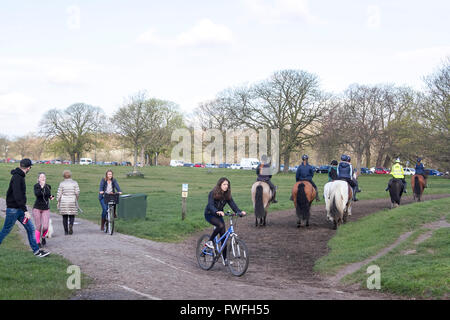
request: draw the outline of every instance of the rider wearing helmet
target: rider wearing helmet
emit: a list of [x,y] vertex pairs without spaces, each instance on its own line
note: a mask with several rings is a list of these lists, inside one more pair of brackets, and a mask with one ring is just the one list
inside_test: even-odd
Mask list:
[[341,161],[337,167],[337,171],[338,179],[346,181],[350,185],[351,189],[352,187],[353,201],[359,201],[356,197],[356,185],[352,178],[353,170],[351,163],[350,164],[351,158],[347,155],[342,155],[341,157]]
[[312,180],[315,171],[313,167],[312,166],[308,164],[308,154],[307,156],[306,154],[302,156],[302,160],[303,160],[302,164],[298,166],[296,173],[296,182],[301,181],[306,181],[310,182],[315,189],[316,191],[316,201],[320,201],[319,195],[317,187],[313,181]]
[[[392,167],[391,170],[391,174],[393,177],[394,178],[399,179],[402,181],[404,188],[403,192],[406,193],[407,193],[406,188],[406,181],[404,177],[404,171],[402,165],[400,164],[400,160],[398,157],[395,161],[395,163]],[[389,189],[390,184],[388,182],[388,187],[384,190],[386,191],[390,190]]]
[[331,165],[328,171],[328,179],[329,183],[331,181],[338,180],[337,169],[338,164],[337,160],[332,160],[330,164]]
[[262,155],[260,164],[257,168],[256,171],[257,177],[257,181],[261,181],[266,182],[269,186],[271,190],[273,195],[271,200],[273,203],[277,203],[276,196],[276,187],[270,180],[272,176],[270,159],[268,159],[266,155]]
[[415,174],[419,174],[423,176],[425,180],[425,186],[423,187],[426,187],[427,181],[427,175],[425,173],[424,166],[421,162],[421,160],[423,159],[419,158],[417,159],[417,163],[415,167]]

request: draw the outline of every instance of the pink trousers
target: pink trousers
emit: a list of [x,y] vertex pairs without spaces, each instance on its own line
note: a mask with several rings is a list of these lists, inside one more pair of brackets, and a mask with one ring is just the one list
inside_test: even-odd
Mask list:
[[42,210],[34,208],[33,207],[32,211],[36,232],[36,241],[39,245],[40,241],[40,233],[42,229],[42,236],[44,237],[48,231],[49,225],[50,214],[50,210]]

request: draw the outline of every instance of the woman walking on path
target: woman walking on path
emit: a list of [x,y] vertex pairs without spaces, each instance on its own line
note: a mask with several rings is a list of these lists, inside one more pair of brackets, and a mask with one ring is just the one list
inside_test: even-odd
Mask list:
[[115,193],[122,194],[122,192],[117,181],[113,176],[113,174],[112,170],[107,170],[104,178],[101,179],[99,189],[99,200],[102,208],[101,221],[101,231],[104,231],[104,229],[108,207],[106,203],[105,204],[104,195],[106,194],[110,194]]
[[60,183],[57,194],[57,205],[59,212],[63,218],[63,224],[65,235],[73,234],[73,226],[75,217],[78,213],[78,200],[80,192],[78,183],[71,178],[71,172],[68,170],[64,170],[63,174],[64,180]]
[[[46,177],[45,173],[41,172],[38,175],[38,179],[36,184],[34,186],[34,193],[36,197],[36,200],[33,207],[32,212],[35,224],[35,229],[36,243],[41,247],[47,243],[45,238],[48,232],[50,215],[49,200],[53,200],[55,198],[51,194],[51,186],[46,183]],[[42,242],[41,239],[41,229],[42,231]]]

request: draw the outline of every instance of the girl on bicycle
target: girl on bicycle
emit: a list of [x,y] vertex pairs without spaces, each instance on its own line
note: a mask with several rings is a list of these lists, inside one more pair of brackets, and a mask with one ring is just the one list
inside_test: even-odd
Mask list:
[[118,194],[122,194],[122,192],[117,181],[113,176],[113,171],[111,170],[107,170],[104,178],[101,179],[99,189],[99,200],[102,208],[101,223],[101,231],[104,231],[104,227],[105,225],[107,212],[108,208],[104,200],[104,194],[112,194],[117,192]]
[[[215,226],[215,228],[209,239],[209,240],[205,245],[212,249],[214,248],[213,241],[217,234],[221,236],[226,232],[224,219],[223,218],[224,214],[225,214],[223,210],[226,204],[228,204],[234,212],[241,215],[241,216],[246,215],[246,211],[241,211],[235,203],[231,195],[231,187],[230,182],[227,178],[223,177],[218,180],[216,185],[209,194],[208,199],[208,203],[205,209],[204,213],[206,221]],[[223,257],[226,263],[226,246],[223,251]]]

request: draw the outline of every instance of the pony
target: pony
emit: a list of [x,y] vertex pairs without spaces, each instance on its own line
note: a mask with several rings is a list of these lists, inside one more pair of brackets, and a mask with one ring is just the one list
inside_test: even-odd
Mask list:
[[315,199],[316,195],[315,189],[310,182],[306,181],[299,181],[292,187],[292,198],[294,202],[294,205],[296,209],[296,214],[298,219],[297,222],[297,227],[300,228],[302,219],[306,221],[305,225],[308,227],[309,225],[310,212],[311,202]]
[[[254,211],[255,213],[255,226],[258,227],[258,225],[265,226],[266,222],[267,210],[273,195],[269,185],[265,182],[261,181],[256,181],[252,186],[251,191]],[[259,223],[257,222],[259,218]]]
[[333,222],[333,228],[335,231],[340,223],[346,223],[347,217],[351,215],[352,196],[353,196],[351,188],[347,182],[342,180],[336,180],[326,183],[324,189],[324,196],[326,208],[327,215],[327,219]]
[[403,182],[401,180],[394,178],[393,178],[388,182],[389,187],[389,191],[391,200],[391,209],[394,208],[398,207],[400,204],[400,200],[404,190]]
[[416,198],[418,202],[420,202],[422,197],[422,195],[425,185],[425,181],[424,177],[420,174],[416,174],[411,177],[411,185],[413,192],[413,197],[414,201]]

